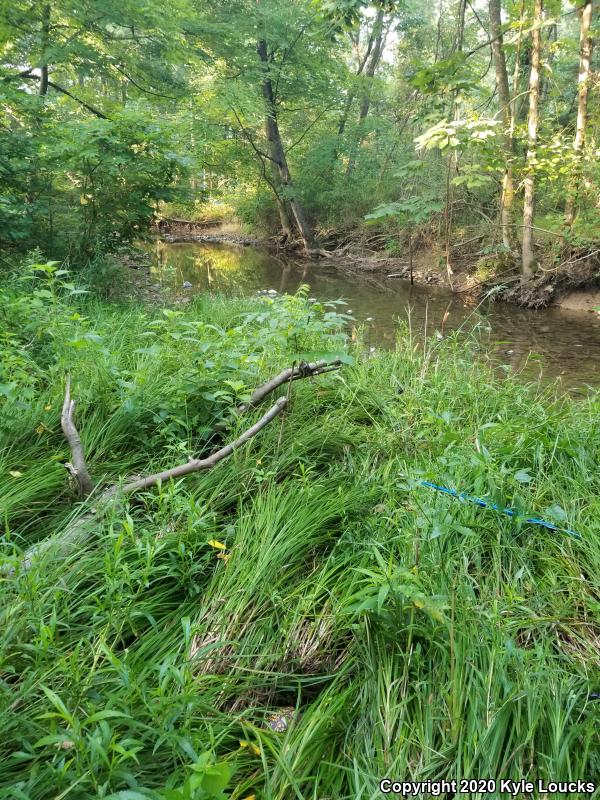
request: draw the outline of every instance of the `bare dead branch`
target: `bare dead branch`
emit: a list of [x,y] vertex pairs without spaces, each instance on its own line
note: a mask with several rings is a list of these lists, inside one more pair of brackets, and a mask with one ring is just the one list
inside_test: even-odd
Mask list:
[[[195,472],[212,468],[256,435],[283,411],[288,404],[287,397],[281,397],[258,421],[234,441],[204,459],[196,459],[168,470],[133,481],[123,486],[113,485],[108,487],[98,496],[93,507],[87,512],[74,520],[56,537],[51,536],[34,545],[27,550],[20,564],[20,570],[27,571],[36,560],[56,546],[60,555],[65,555],[84,541],[90,533],[90,524],[94,524],[124,495],[129,495],[155,485],[160,481],[182,476]],[[15,574],[15,567],[0,568],[0,574]]]
[[[123,485],[113,484],[99,492],[90,511],[76,518],[56,537],[48,537],[27,550],[20,565],[20,569],[27,571],[34,561],[56,545],[60,554],[65,554],[84,541],[89,534],[91,527],[122,496],[132,494],[172,478],[182,477],[195,472],[211,469],[256,435],[283,411],[289,405],[289,397],[282,396],[259,420],[232,442],[203,459],[195,459],[152,475],[131,480]],[[301,378],[312,377],[339,369],[342,363],[340,358],[330,362],[323,360],[311,363],[305,363],[286,369],[257,388],[246,403],[237,408],[236,416],[254,408],[279,386]],[[70,395],[70,380],[68,376],[61,420],[62,428],[71,449],[73,463],[67,466],[77,479],[80,487],[85,486],[82,491],[90,501],[94,489],[85,462],[81,442],[73,421],[75,402]],[[0,569],[0,574],[14,574],[15,568]]]
[[340,359],[329,362],[323,360],[291,367],[284,370],[254,390],[248,402],[239,406],[236,411],[238,415],[243,413],[250,409],[254,408],[272,392],[280,386],[290,381],[316,376],[331,371],[338,370],[342,363]]
[[66,466],[77,482],[80,496],[85,497],[93,491],[93,484],[86,464],[81,440],[73,419],[76,401],[70,397],[70,376],[67,375],[64,401],[61,416],[61,426],[71,452],[71,463],[67,462]]
[[120,490],[125,494],[131,494],[155,485],[160,482],[187,475],[194,472],[210,469],[256,435],[284,410],[288,403],[287,397],[281,396],[259,421],[249,428],[237,439],[204,459],[194,459],[178,466],[140,479],[127,484]]

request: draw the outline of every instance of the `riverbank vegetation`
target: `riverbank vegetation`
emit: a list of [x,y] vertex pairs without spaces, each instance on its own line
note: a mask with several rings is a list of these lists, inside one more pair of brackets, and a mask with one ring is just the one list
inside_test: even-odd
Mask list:
[[[380,778],[423,779],[533,775],[550,780],[593,778],[600,768],[596,703],[600,679],[597,587],[600,439],[598,397],[575,401],[492,372],[480,338],[465,335],[415,344],[408,329],[399,331],[397,352],[372,353],[358,342],[346,350],[343,307],[327,308],[299,296],[238,301],[198,297],[183,311],[101,302],[84,294],[54,265],[37,264],[1,291],[1,331],[3,340],[1,509],[3,518],[0,647],[0,797],[39,800],[62,797],[171,800],[210,798],[377,797]],[[101,505],[101,487],[177,464],[222,446],[264,415],[267,404],[234,418],[230,415],[257,385],[300,357],[343,360],[340,370],[281,387],[287,411],[216,467]],[[67,370],[87,466],[98,491],[83,505],[65,463],[71,455],[59,421]],[[459,489],[524,512],[514,519],[449,497],[421,484],[422,479]],[[523,522],[525,516],[540,516],[579,533],[580,538]],[[64,538],[85,517],[85,537]]]
[[400,326],[395,350],[378,353],[343,302],[323,303],[304,287],[297,294],[226,298],[207,294],[168,298],[159,285],[143,301],[126,297],[147,262],[130,248],[163,219],[243,223],[248,238],[261,232],[303,255],[341,254],[357,239],[397,255],[436,241],[443,273],[451,280],[468,246],[479,276],[536,282],[556,267],[561,280],[588,283],[597,279],[598,162],[592,4],[542,1],[430,4],[350,0],[225,2],[103,0],[45,3],[0,0],[0,515],[0,798],[8,800],[271,800],[379,797],[379,781],[478,778],[594,780],[599,773],[600,628],[598,624],[600,407],[597,392],[575,400],[542,383],[529,385],[486,355],[486,327],[446,334],[424,337]]
[[250,227],[299,243],[306,251],[334,250],[364,234],[366,221],[379,226],[370,243],[404,255],[411,246],[436,241],[441,265],[450,280],[462,262],[504,276],[516,268],[530,279],[540,263],[577,283],[594,282],[598,266],[598,107],[593,48],[593,3],[532,0],[470,4],[465,0],[434,4],[333,0],[247,3],[175,2],[167,15],[160,3],[51,3],[34,6],[23,0],[6,5],[0,36],[2,94],[0,236],[10,250],[40,246],[47,258],[71,257],[76,264],[94,259],[145,231],[153,216],[217,219],[228,206]]

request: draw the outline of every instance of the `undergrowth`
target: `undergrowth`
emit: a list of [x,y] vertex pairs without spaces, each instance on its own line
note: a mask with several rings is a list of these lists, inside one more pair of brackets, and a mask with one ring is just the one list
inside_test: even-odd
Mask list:
[[[35,540],[59,535],[81,509],[62,465],[69,457],[58,426],[65,372],[70,371],[79,405],[76,415],[94,479],[104,482],[176,463],[213,445],[210,431],[253,386],[303,354],[342,349],[343,316],[298,297],[280,301],[199,299],[182,313],[97,303],[73,295],[67,276],[38,270],[31,291],[14,285],[2,294],[3,360],[0,483],[4,567],[0,589],[0,797],[21,800],[88,798],[187,800],[206,798],[379,798],[379,779],[501,778],[592,779],[600,773],[599,722],[593,694],[599,693],[600,439],[599,397],[556,399],[550,389],[497,378],[468,335],[414,346],[408,331],[400,332],[396,351],[368,356],[359,346],[342,371],[292,385],[291,411],[210,472],[190,476],[114,505],[76,552],[52,551],[23,567],[23,555]],[[462,502],[421,485],[430,480],[574,529],[580,540]],[[257,409],[226,432],[231,439],[262,412]]]

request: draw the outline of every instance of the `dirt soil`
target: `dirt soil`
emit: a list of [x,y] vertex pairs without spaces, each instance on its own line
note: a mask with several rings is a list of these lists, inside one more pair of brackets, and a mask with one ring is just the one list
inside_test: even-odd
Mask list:
[[600,289],[591,289],[569,292],[557,300],[556,305],[566,309],[578,311],[593,312],[598,312],[600,309]]
[[576,252],[558,268],[546,268],[542,265],[534,277],[524,285],[517,281],[500,295],[501,299],[532,309],[546,307],[550,305],[557,305],[574,310],[591,311],[596,304],[600,287],[600,254],[596,252],[591,254]]

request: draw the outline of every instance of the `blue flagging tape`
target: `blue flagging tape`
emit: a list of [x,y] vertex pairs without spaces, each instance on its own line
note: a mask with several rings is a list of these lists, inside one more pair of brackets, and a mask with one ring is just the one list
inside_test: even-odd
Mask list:
[[494,503],[491,503],[464,493],[459,493],[451,488],[440,486],[428,481],[421,481],[420,484],[438,491],[460,500],[470,502],[483,508],[489,508],[511,517],[523,519],[524,523],[534,524],[545,528],[549,530],[561,532],[578,539],[581,539],[580,534],[572,530],[560,527],[551,522],[533,517],[523,518],[519,512],[511,508],[503,508]]

